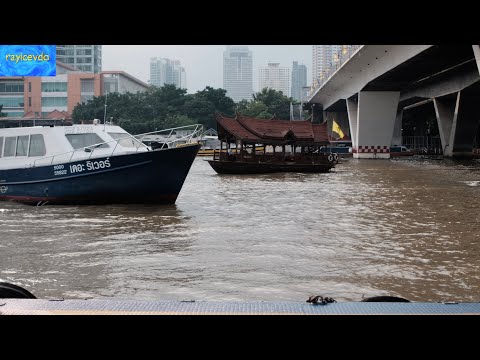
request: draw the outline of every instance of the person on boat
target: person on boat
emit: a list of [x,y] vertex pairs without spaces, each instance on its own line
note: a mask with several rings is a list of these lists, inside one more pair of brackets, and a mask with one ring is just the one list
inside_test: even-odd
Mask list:
[[227,156],[229,161],[234,161],[235,159],[235,157],[231,149],[229,147],[227,151]]

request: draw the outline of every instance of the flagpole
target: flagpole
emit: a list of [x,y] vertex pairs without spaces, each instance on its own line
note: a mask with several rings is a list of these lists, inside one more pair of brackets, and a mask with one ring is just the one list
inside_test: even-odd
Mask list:
[[332,124],[331,137],[333,140],[333,125],[335,120],[333,119]]
[[106,115],[107,107],[107,103],[108,91],[105,95],[105,103],[104,108],[105,106],[104,113],[104,130],[105,132],[106,120]]

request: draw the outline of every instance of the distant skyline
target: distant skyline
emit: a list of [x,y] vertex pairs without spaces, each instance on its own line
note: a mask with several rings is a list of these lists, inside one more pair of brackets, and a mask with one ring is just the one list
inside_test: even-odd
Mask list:
[[[188,93],[194,93],[208,86],[223,88],[223,55],[226,45],[103,45],[102,54],[102,70],[122,70],[145,82],[149,81],[150,63],[150,57],[163,57],[180,60],[186,71]],[[292,67],[292,62],[296,61],[307,66],[307,85],[311,85],[312,53],[312,45],[246,45],[253,53],[253,81],[254,91],[258,91],[258,68],[266,65],[270,62],[278,62],[281,66]]]

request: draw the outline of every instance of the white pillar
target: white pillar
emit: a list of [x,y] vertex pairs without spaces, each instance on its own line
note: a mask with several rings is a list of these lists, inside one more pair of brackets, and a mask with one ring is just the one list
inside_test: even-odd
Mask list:
[[453,147],[455,135],[456,126],[460,97],[460,92],[457,92],[456,100],[452,102],[453,101],[448,101],[437,98],[433,99],[441,141],[444,156],[451,157],[453,153]]
[[477,67],[480,73],[480,46],[478,45],[472,45],[473,50],[475,58],[477,65]]
[[352,143],[352,147],[356,149],[357,143],[357,139],[358,117],[358,106],[357,102],[351,99],[347,99],[346,101],[347,105],[347,109],[350,128]]
[[357,144],[353,148],[353,152],[354,158],[390,159],[390,149],[397,112],[400,94],[398,91],[363,91],[358,93],[357,130]]
[[402,145],[402,127],[403,113],[403,109],[400,109],[397,113],[395,121],[394,128],[391,145]]

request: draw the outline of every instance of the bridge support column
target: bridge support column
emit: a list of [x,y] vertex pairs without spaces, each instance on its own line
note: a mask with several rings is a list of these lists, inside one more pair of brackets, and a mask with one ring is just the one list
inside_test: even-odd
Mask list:
[[478,45],[472,45],[473,50],[475,58],[477,65],[477,67],[480,73],[480,46]]
[[353,145],[353,154],[354,158],[390,159],[390,149],[394,127],[397,116],[397,110],[400,96],[400,92],[380,91],[363,91],[358,93],[356,140],[356,145]]
[[352,144],[352,148],[356,148],[357,146],[357,138],[356,133],[357,135],[358,121],[358,103],[355,98],[350,98],[346,100],[349,123],[350,127]]
[[433,98],[434,105],[441,141],[444,156],[451,157],[453,153],[453,147],[449,145],[453,143],[453,139],[455,135],[455,130],[456,126],[452,128],[453,123],[456,122],[458,111],[460,92],[457,92],[454,97],[450,96],[439,98]]
[[476,83],[458,92],[453,96],[447,96],[440,98],[435,98],[434,103],[444,156],[449,157],[472,157],[473,144],[478,128],[480,120],[480,106],[478,103],[480,92],[480,85]]
[[402,145],[402,127],[403,113],[403,109],[401,109],[397,111],[397,113],[394,126],[393,135],[391,145]]

